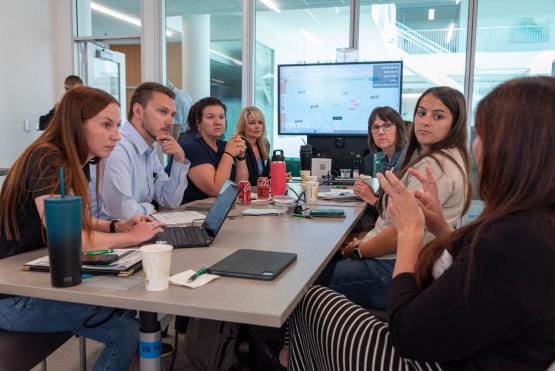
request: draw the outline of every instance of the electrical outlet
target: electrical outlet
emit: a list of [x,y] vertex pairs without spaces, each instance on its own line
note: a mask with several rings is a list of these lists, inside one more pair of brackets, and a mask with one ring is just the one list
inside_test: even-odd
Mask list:
[[25,119],[24,122],[24,131],[26,132],[30,132],[30,121],[27,119]]

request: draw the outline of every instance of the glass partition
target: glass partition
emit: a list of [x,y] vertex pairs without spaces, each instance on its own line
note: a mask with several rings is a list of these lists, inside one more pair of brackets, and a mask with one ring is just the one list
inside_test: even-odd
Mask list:
[[77,37],[81,37],[100,36],[104,37],[117,36],[140,36],[141,32],[141,0],[128,0],[124,1],[102,0],[75,0],[75,5]]
[[[184,125],[189,105],[204,97],[213,96],[222,100],[227,105],[227,124],[225,136],[227,139],[233,133],[237,117],[241,109],[242,50],[242,6],[240,1],[230,2],[208,2],[201,0],[184,1],[180,0],[166,0],[166,70],[167,82],[183,93],[188,98],[182,113],[178,113],[178,119]],[[185,130],[186,124],[181,128]]]
[[421,93],[430,87],[444,85],[452,87],[462,92],[464,91],[464,79],[466,51],[466,28],[468,13],[468,3],[464,1],[421,1],[417,2],[395,1],[384,4],[361,0],[359,35],[359,61],[392,60],[403,60],[402,118],[413,122],[413,113],[416,102]]
[[310,5],[306,2],[275,2],[266,0],[256,2],[255,23],[256,27],[255,36],[256,43],[255,54],[255,104],[264,111],[269,133],[273,133],[271,138],[272,148],[284,149],[286,157],[299,157],[299,147],[306,136],[277,136],[277,88],[276,84],[277,76],[277,65],[284,64],[336,62],[337,49],[349,47],[349,30],[350,10],[349,1],[334,1],[318,2],[314,5]]

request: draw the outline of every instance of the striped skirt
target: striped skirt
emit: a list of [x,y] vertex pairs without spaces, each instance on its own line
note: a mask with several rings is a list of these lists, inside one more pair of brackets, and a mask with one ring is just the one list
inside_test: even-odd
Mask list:
[[312,286],[290,318],[289,370],[310,371],[415,370],[441,370],[440,366],[436,363],[431,364],[402,358],[395,350],[391,342],[388,325],[380,321],[361,307],[353,303],[341,295],[327,288],[319,286]]

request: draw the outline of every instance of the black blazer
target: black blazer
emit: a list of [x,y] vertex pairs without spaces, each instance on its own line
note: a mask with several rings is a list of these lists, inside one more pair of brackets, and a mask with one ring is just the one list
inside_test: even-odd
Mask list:
[[[245,154],[246,162],[249,174],[249,181],[252,186],[256,186],[258,177],[259,177],[258,172],[258,166],[254,152],[252,148],[249,143],[245,140],[247,148]],[[263,163],[263,171],[261,176],[269,177],[270,171],[270,163],[269,159]]]

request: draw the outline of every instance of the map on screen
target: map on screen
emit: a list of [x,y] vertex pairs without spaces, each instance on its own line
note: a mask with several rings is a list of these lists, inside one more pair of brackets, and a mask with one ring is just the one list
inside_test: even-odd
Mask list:
[[368,127],[367,121],[372,110],[379,106],[390,106],[400,113],[401,103],[402,61],[378,62],[323,64],[278,65],[279,83],[279,134],[310,135],[366,135]]

